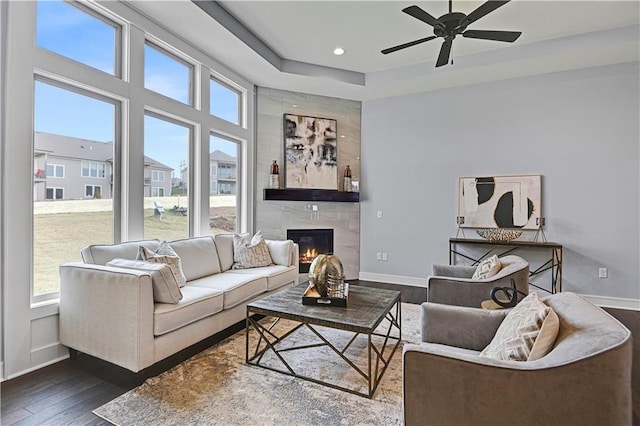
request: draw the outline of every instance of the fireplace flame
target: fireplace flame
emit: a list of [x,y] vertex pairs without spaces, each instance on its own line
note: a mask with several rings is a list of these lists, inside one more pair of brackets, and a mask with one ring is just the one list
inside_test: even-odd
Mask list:
[[300,254],[300,262],[303,263],[308,263],[310,264],[318,255],[318,251],[314,248],[308,248],[306,251]]

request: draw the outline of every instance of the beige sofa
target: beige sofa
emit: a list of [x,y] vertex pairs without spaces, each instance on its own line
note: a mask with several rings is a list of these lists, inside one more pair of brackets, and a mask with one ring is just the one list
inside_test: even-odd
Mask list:
[[405,344],[403,351],[403,389],[404,423],[410,425],[630,425],[632,421],[631,369],[632,365],[632,338],[629,330],[606,312],[575,293],[563,292],[542,299],[557,313],[560,321],[559,330],[554,346],[548,354],[535,361],[504,361],[479,356],[480,351],[489,343],[509,310],[492,311],[475,308],[426,303],[422,305],[422,344]]
[[180,258],[187,283],[181,288],[182,298],[178,303],[155,303],[151,272],[105,265],[115,259],[135,259],[141,245],[153,251],[160,246],[160,241],[149,240],[109,245],[87,246],[82,252],[84,262],[67,263],[60,267],[60,342],[72,349],[88,354],[137,372],[246,318],[246,303],[297,283],[298,275],[298,245],[290,241],[265,240],[275,265],[246,269],[233,270],[233,235],[226,234],[173,241],[169,243]]

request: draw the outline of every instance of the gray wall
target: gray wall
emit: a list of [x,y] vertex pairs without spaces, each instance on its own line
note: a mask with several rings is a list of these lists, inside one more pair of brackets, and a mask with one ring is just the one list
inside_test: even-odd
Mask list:
[[[537,76],[364,102],[362,111],[361,245],[361,272],[370,276],[386,276],[399,282],[423,282],[433,263],[448,263],[448,239],[456,235],[457,181],[460,176],[542,174],[542,215],[547,219],[546,238],[564,245],[564,269],[563,290],[598,296],[640,299],[639,242],[639,63],[633,63]],[[608,267],[608,279],[598,279],[598,267]],[[388,262],[376,261],[376,252],[388,252]],[[384,211],[382,219],[375,218],[378,210]]]
[[[264,201],[263,196],[263,189],[268,187],[270,167],[273,160],[277,160],[280,168],[281,189],[284,185],[284,153],[283,114],[287,113],[337,119],[338,143],[338,169],[340,175],[347,164],[351,166],[353,179],[357,180],[360,174],[361,102],[265,88],[257,88],[257,142],[256,157],[257,169],[256,176],[255,229],[262,231],[265,238],[286,239],[286,229],[303,229],[330,228],[334,229],[334,252],[342,261],[346,277],[350,279],[358,278],[360,267],[359,245],[360,237],[360,207],[358,203],[293,201]],[[339,188],[343,187],[339,178]],[[312,210],[315,204],[317,211]]]

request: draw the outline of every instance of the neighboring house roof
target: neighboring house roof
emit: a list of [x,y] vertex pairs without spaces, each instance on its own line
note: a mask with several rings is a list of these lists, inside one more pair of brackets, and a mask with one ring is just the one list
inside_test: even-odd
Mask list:
[[215,160],[219,162],[224,162],[235,163],[237,162],[236,157],[234,157],[223,152],[218,150],[213,151],[215,152],[210,153],[210,160]]
[[49,133],[35,132],[34,150],[39,151],[45,151],[55,156],[62,157],[86,160],[103,161],[101,162],[111,161],[113,156],[113,142],[100,142]]
[[[35,132],[34,150],[40,152],[46,152],[53,156],[70,158],[82,160],[89,160],[105,162],[112,162],[113,158],[113,141],[101,142],[55,134],[40,132]],[[144,160],[145,164],[160,169],[172,170],[174,169],[152,158],[145,155]]]
[[144,158],[145,165],[153,166],[153,168],[163,168],[169,170],[174,170],[171,167],[157,161],[152,158],[145,155]]

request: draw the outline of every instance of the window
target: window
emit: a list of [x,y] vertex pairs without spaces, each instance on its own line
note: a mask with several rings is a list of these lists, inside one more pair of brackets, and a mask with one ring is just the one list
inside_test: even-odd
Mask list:
[[[210,231],[213,233],[223,233],[236,232],[238,227],[237,220],[237,216],[239,199],[237,195],[236,187],[237,183],[226,180],[233,174],[234,178],[241,146],[239,142],[213,133],[210,137],[210,167],[212,171],[210,178],[210,185],[209,189],[210,199]],[[218,173],[213,173],[214,168]]]
[[210,84],[210,113],[215,116],[235,124],[240,124],[240,120],[239,120],[241,108],[241,93],[225,84],[211,77]]
[[85,196],[88,197],[92,197],[97,199],[101,198],[101,186],[99,185],[85,185]]
[[[97,155],[113,158],[113,143],[115,132],[115,104],[89,92],[48,80],[38,79],[35,83],[35,106],[34,119],[35,127],[33,153],[35,164],[43,164],[59,156],[65,156],[65,164],[46,163],[47,181],[33,178],[33,297],[38,298],[57,292],[59,288],[59,277],[58,266],[66,262],[79,261],[81,249],[89,244],[112,243],[114,224],[112,205],[96,199],[106,196],[101,186],[85,185],[81,176],[98,177],[100,173],[106,175],[106,165],[92,161],[82,160],[82,156],[93,157]],[[49,177],[64,180],[64,189],[59,185],[50,187],[46,186]],[[57,200],[53,204],[45,200]]]
[[[150,178],[154,185],[144,187],[144,238],[155,238],[165,240],[171,240],[189,237],[189,215],[185,216],[174,211],[173,207],[187,207],[189,194],[188,173],[181,173],[188,170],[192,137],[192,128],[182,123],[154,113],[148,112],[144,119],[144,178]],[[164,199],[165,214],[161,216],[154,215],[154,197],[170,197],[169,201]],[[171,183],[175,180],[183,183],[173,188]],[[174,188],[176,193],[171,193]]]
[[121,32],[118,25],[95,13],[89,9],[70,2],[58,1],[37,1],[36,45],[113,75],[119,75],[119,63],[117,55]]
[[165,180],[165,176],[164,171],[160,171],[154,170],[152,172],[152,181],[155,182],[164,182]]
[[46,169],[46,176],[50,178],[64,178],[64,165],[47,164]]
[[49,200],[59,200],[64,198],[64,189],[62,188],[57,188],[49,187],[47,188],[46,189],[46,199]]
[[106,164],[102,163],[83,161],[82,164],[82,176],[84,177],[105,178],[106,174]]
[[144,86],[148,89],[183,103],[192,105],[192,92],[193,66],[173,55],[149,42],[145,43],[144,58]]

